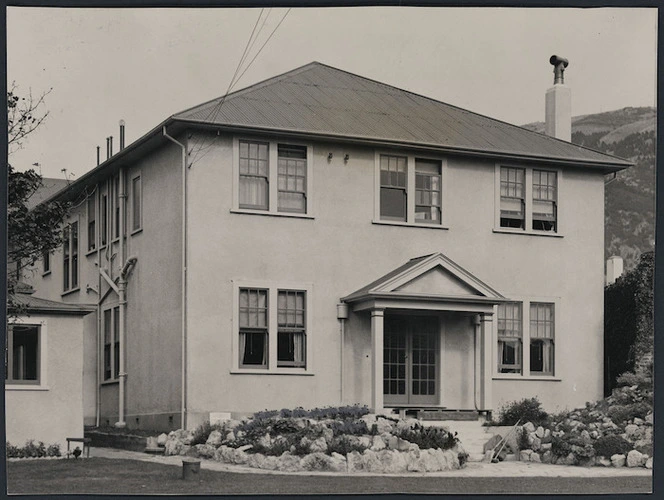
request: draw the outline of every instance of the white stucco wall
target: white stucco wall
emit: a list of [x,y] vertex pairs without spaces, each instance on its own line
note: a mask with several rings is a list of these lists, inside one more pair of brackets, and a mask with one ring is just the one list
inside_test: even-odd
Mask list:
[[[232,138],[224,135],[188,172],[189,199],[188,332],[188,411],[202,419],[211,411],[249,411],[286,407],[340,404],[340,337],[335,305],[338,300],[414,257],[439,251],[506,295],[543,299],[559,304],[560,321],[556,326],[556,375],[547,379],[493,380],[494,408],[504,401],[537,395],[548,409],[579,406],[602,395],[603,239],[603,176],[595,172],[564,169],[559,192],[559,221],[561,237],[495,232],[495,162],[442,156],[447,161],[444,218],[449,230],[374,224],[374,149],[314,143],[312,164],[313,188],[309,195],[314,220],[233,213]],[[262,280],[267,283],[312,283],[313,322],[307,334],[315,346],[309,375],[241,374],[231,373],[233,357],[238,355],[233,346],[233,280]],[[371,357],[368,313],[351,316],[346,330],[344,403],[369,403]],[[473,348],[469,340],[449,338],[448,365],[463,364],[465,347]]]
[[66,437],[83,437],[83,320],[82,316],[43,315],[33,314],[19,319],[25,324],[36,324],[41,326],[41,349],[40,384],[36,386],[28,385],[6,385],[5,391],[6,417],[6,440],[15,446],[23,446],[27,440],[43,441],[47,445],[59,443],[62,451],[66,451]]

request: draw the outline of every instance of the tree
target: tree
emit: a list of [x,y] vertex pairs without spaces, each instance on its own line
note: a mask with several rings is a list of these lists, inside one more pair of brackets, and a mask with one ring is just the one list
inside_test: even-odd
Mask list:
[[[20,172],[7,163],[7,174],[8,201],[7,210],[7,233],[8,263],[14,263],[20,268],[27,265],[32,265],[46,253],[52,251],[62,245],[63,237],[61,226],[62,222],[69,212],[69,202],[55,201],[30,208],[29,200],[42,185],[42,177],[32,169]],[[21,97],[17,92],[17,86],[13,83],[11,89],[7,92],[8,134],[9,155],[21,148],[26,137],[34,132],[46,119],[48,112],[42,111],[44,100],[50,90],[33,99],[31,92],[27,97]],[[8,272],[7,280],[8,302],[9,309],[19,309],[12,297],[19,279],[16,272]]]

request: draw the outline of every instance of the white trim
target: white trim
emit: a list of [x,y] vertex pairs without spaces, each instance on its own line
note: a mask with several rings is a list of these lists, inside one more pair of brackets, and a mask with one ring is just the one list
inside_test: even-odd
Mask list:
[[[298,218],[314,218],[313,202],[314,198],[314,148],[313,143],[299,140],[276,140],[258,136],[246,135],[235,135],[232,140],[232,206],[231,213],[237,213],[261,215],[271,215]],[[268,143],[268,210],[240,208],[239,199],[239,144],[240,140]],[[279,211],[278,206],[278,148],[279,144],[305,147],[307,160],[306,177],[306,209],[304,213]]]
[[[143,220],[143,190],[142,173],[140,169],[136,173],[130,176],[130,183],[131,195],[130,199],[131,227],[130,235],[140,232],[143,228],[142,224]],[[134,227],[134,213],[135,215],[134,206],[135,197],[134,194],[134,182],[137,178],[139,181],[139,223],[138,227]]]
[[[48,383],[48,319],[41,319],[37,314],[29,317],[21,317],[12,319],[8,323],[8,327],[14,325],[38,326],[39,372],[38,377],[40,382],[36,384],[12,384],[6,381],[5,390],[26,391],[46,391],[50,390]],[[9,328],[7,328],[7,335],[9,335]]]
[[[314,287],[313,283],[282,281],[238,279],[231,279],[232,290],[231,341],[231,374],[314,375],[314,357],[315,329],[313,306],[313,293]],[[239,288],[256,288],[268,290],[268,353],[267,368],[243,368],[239,366]],[[296,367],[277,367],[277,343],[278,321],[277,314],[278,290],[287,290],[306,291],[305,321],[306,329],[306,368]]]
[[[561,297],[557,296],[528,296],[516,294],[505,294],[513,302],[520,302],[522,305],[522,374],[504,374],[498,372],[497,348],[498,334],[498,306],[494,307],[494,313],[495,319],[492,333],[494,338],[493,342],[495,354],[493,356],[493,367],[492,371],[494,380],[531,380],[558,381],[562,380],[559,370],[559,358],[558,353],[561,352],[560,345],[561,336],[559,335],[559,331],[561,323],[561,313],[560,311]],[[530,303],[550,303],[554,304],[554,352],[553,375],[530,374]]]
[[[563,183],[563,173],[562,168],[550,166],[526,165],[515,163],[496,162],[494,166],[494,222],[493,233],[518,234],[532,236],[564,237],[564,224],[561,224],[561,214],[564,210],[561,211],[561,195]],[[507,228],[500,226],[500,179],[501,167],[524,169],[524,191],[525,213],[525,229]],[[533,170],[557,172],[556,183],[556,231],[541,231],[532,229],[532,174]]]
[[[439,229],[449,229],[449,212],[447,205],[447,157],[429,154],[413,154],[383,149],[374,149],[374,216],[372,220],[372,224],[378,224],[432,228]],[[381,219],[380,208],[380,159],[381,155],[406,157],[406,176],[407,180],[406,191],[407,198],[406,221],[398,221],[387,219]],[[441,203],[441,224],[429,224],[417,222],[415,218],[416,167],[416,160],[440,161],[441,189],[440,193]]]

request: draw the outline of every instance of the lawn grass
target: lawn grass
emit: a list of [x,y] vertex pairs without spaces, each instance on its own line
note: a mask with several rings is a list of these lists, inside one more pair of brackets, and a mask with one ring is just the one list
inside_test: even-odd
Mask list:
[[646,493],[652,491],[652,478],[647,476],[594,478],[529,477],[524,478],[504,477],[435,477],[327,476],[281,475],[221,472],[202,469],[195,480],[181,480],[182,467],[133,460],[100,458],[77,460],[34,460],[7,462],[7,489],[10,494],[182,494],[190,495],[203,494],[228,495],[251,494],[306,494],[409,493],[481,494],[486,493],[546,493],[604,494],[609,493]]

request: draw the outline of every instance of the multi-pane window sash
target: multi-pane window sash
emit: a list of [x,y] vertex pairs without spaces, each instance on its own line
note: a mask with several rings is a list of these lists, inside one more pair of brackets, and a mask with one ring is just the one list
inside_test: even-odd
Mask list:
[[119,176],[115,176],[113,179],[113,190],[114,196],[113,200],[114,206],[114,213],[113,220],[114,218],[113,233],[113,238],[119,238],[120,214],[120,194],[119,189],[120,185],[119,180]]
[[5,354],[5,379],[7,384],[30,384],[35,385],[40,383],[40,328],[36,325],[9,325],[8,329],[7,342]]
[[500,226],[504,227],[525,229],[525,170],[521,168],[501,167],[500,174]]
[[142,224],[141,187],[141,178],[142,177],[138,176],[132,179],[132,230],[134,231],[140,229]]
[[106,194],[103,194],[100,198],[100,215],[101,219],[100,238],[100,244],[103,248],[107,243],[108,233],[108,198]]
[[441,224],[441,171],[440,162],[419,160],[416,160],[415,169],[415,185],[416,189],[415,196],[415,218],[416,222],[436,224]]
[[302,146],[282,145],[278,145],[278,211],[290,212],[306,213],[306,192],[307,152],[306,147]]
[[88,251],[93,251],[96,247],[96,210],[95,195],[93,194],[88,197],[87,202],[87,208],[88,230],[87,236],[88,240]]
[[380,213],[381,219],[387,220],[406,221],[407,205],[407,157],[380,155]]
[[305,308],[306,300],[305,291],[291,290],[278,290],[278,347],[277,366],[292,367],[306,367],[306,337]]
[[554,375],[554,341],[555,335],[554,312],[554,303],[530,303],[530,372],[535,374]]
[[256,209],[261,210],[268,210],[269,158],[269,145],[266,143],[243,140],[239,142],[239,204],[240,208]]
[[63,229],[63,291],[71,290],[78,287],[78,222],[73,222]]
[[45,274],[50,272],[51,270],[50,252],[47,251],[42,254],[43,269],[43,273]]
[[119,342],[120,327],[119,306],[103,311],[104,351],[104,380],[113,380],[118,378],[119,374],[120,345]]
[[522,337],[523,333],[522,322],[522,304],[519,302],[509,302],[498,305],[498,373],[521,373],[522,367]]
[[239,291],[239,333],[240,347],[239,351],[240,359],[240,367],[268,368],[267,358],[268,354],[268,289],[242,288]]
[[551,171],[533,170],[532,177],[533,203],[532,230],[556,231],[557,227],[557,172]]

